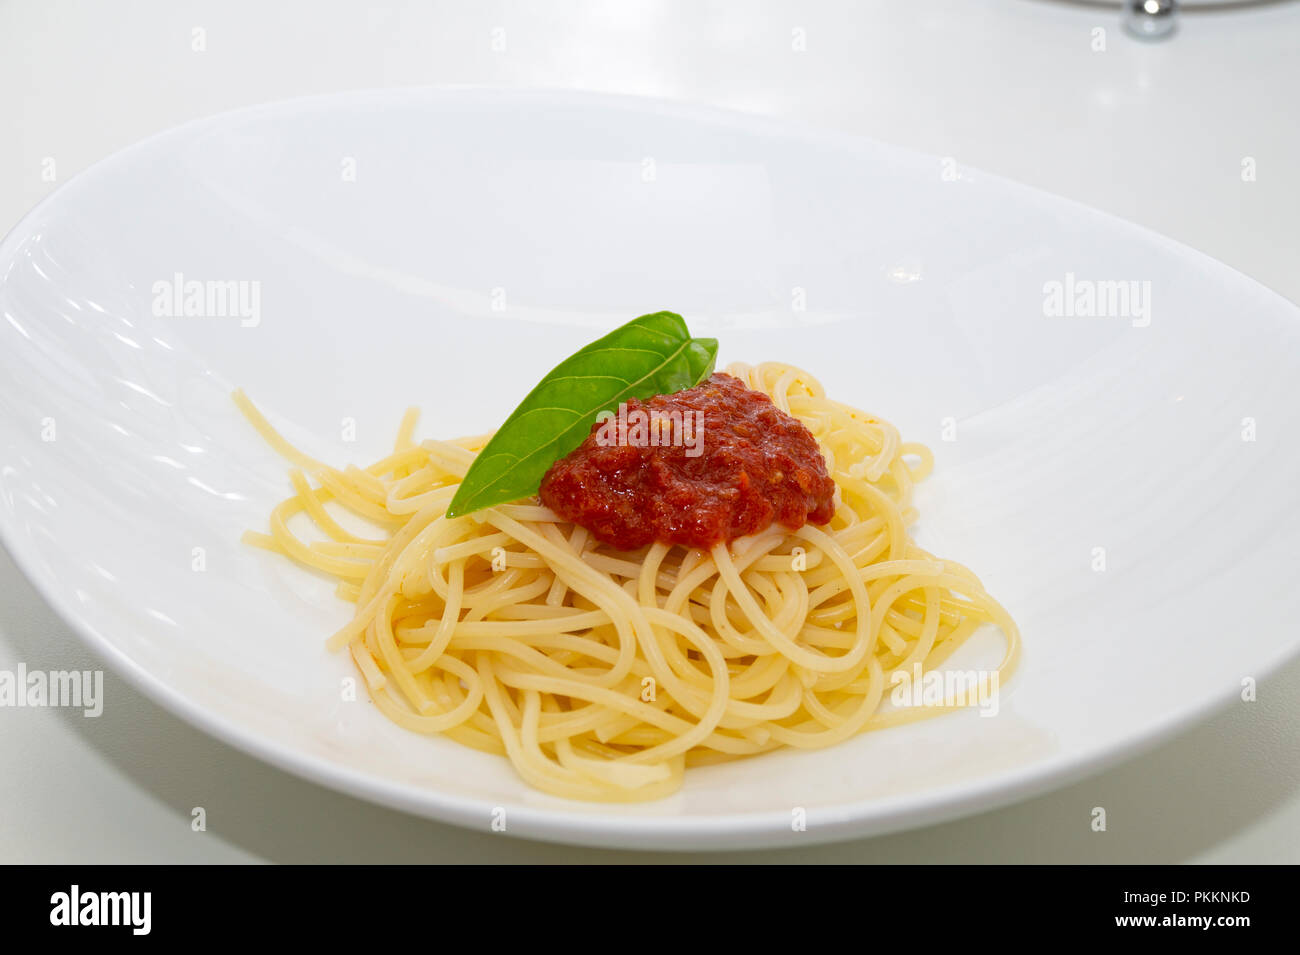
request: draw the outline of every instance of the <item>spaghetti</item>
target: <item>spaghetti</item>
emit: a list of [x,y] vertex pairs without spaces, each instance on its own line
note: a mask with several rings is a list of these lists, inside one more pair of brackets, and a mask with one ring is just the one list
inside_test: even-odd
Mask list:
[[[859,733],[958,708],[952,704],[894,709],[882,705],[897,674],[933,672],[983,624],[996,624],[1006,639],[998,680],[1011,675],[1020,649],[1017,626],[970,570],[922,551],[910,538],[912,486],[932,470],[933,458],[923,445],[903,442],[891,424],[828,398],[814,377],[788,365],[769,363],[726,369],[811,430],[839,491],[831,523],[792,530],[779,526],[707,550],[654,543],[632,552],[613,549],[534,501],[515,502],[448,520],[444,511],[487,436],[415,443],[416,412],[404,415],[393,453],[367,468],[328,468],[287,443],[240,391],[233,397],[252,424],[290,463],[293,494],[272,511],[268,533],[247,532],[245,540],[337,578],[337,594],[356,605],[352,619],[329,639],[330,648],[349,650],[376,706],[394,722],[414,732],[446,735],[463,744],[507,757],[531,786],[567,798],[604,801],[652,800],[677,790],[688,766],[754,755],[781,747],[825,748]],[[335,518],[339,507],[384,529],[380,537],[355,535]],[[315,531],[301,537],[289,528],[296,515],[306,515]]]

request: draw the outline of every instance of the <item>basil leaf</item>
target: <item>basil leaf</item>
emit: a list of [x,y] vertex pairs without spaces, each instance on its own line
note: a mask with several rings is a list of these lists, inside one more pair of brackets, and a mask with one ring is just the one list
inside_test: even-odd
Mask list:
[[598,414],[632,398],[644,399],[693,387],[708,377],[715,367],[717,339],[692,339],[682,316],[666,311],[638,317],[588,345],[555,367],[520,403],[475,459],[446,511],[448,517],[457,517],[536,493],[547,470],[557,460],[572,452],[586,437]]

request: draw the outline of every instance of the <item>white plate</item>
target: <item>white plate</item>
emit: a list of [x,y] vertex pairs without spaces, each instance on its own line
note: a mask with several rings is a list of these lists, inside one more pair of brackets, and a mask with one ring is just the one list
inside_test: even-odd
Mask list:
[[[509,834],[600,845],[697,848],[810,842],[918,825],[1024,798],[1139,751],[1230,699],[1297,649],[1291,617],[1298,547],[1300,324],[1292,304],[1199,253],[1077,205],[931,158],[863,141],[662,103],[567,94],[405,91],[310,99],[217,116],[147,140],[80,175],[30,214],[0,245],[0,523],[4,542],[47,600],[125,677],[186,720],[285,769],[370,800],[484,830],[503,807]],[[321,640],[349,615],[324,581],[238,542],[286,492],[285,466],[242,421],[227,394],[239,384],[298,442],[325,460],[367,462],[384,452],[406,404],[424,406],[421,434],[451,436],[493,428],[554,361],[615,323],[663,307],[683,312],[695,332],[721,338],[721,360],[787,359],[817,372],[832,395],[874,410],[936,449],[937,471],[919,492],[921,543],[974,568],[1023,626],[1025,658],[994,719],[969,711],[858,738],[826,752],[786,752],[690,772],[682,793],[657,803],[612,807],[571,803],[529,790],[504,760],[394,728],[368,704],[339,698],[350,661],[326,654]],[[155,283],[185,280],[260,282],[257,316],[168,317]],[[1050,317],[1044,286],[1076,280],[1149,282],[1149,297],[1114,317]],[[986,640],[963,659],[992,661],[998,641]],[[807,811],[807,832],[791,831],[796,807]]]

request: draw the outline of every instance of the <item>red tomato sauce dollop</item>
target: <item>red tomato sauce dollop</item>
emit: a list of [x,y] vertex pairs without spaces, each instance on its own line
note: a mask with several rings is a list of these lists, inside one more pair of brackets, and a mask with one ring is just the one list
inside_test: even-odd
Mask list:
[[[806,523],[827,524],[835,510],[835,486],[815,438],[801,422],[777,408],[765,394],[722,372],[699,385],[676,393],[626,402],[626,421],[635,424],[638,411],[659,423],[660,444],[651,444],[632,426],[618,432],[615,422],[597,422],[578,449],[553,464],[541,482],[540,500],[563,518],[585,528],[599,540],[619,550],[634,550],[656,541],[703,549],[763,530],[775,522],[794,531]],[[687,428],[671,429],[678,421],[699,423],[698,437]]]

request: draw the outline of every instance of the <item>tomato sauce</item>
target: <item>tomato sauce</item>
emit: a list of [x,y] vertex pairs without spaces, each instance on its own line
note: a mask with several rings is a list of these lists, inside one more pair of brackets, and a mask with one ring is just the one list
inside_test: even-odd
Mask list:
[[578,449],[554,463],[541,482],[540,499],[560,516],[589,530],[599,540],[620,550],[635,550],[654,541],[703,548],[761,531],[775,522],[793,530],[808,522],[825,525],[833,515],[835,486],[815,438],[801,422],[778,409],[766,395],[725,374],[716,373],[697,387],[643,401],[630,400],[613,421],[597,422]]

